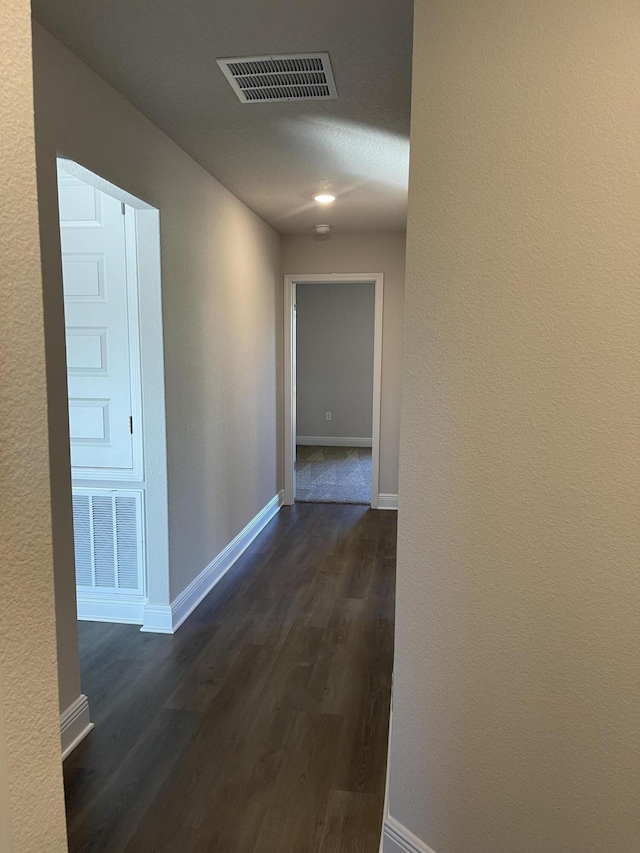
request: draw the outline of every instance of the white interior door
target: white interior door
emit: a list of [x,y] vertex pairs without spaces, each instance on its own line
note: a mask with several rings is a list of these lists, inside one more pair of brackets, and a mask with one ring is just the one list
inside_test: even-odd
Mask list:
[[88,469],[109,469],[125,471],[133,467],[131,376],[124,207],[120,201],[59,170],[59,199],[66,334],[71,456],[74,477],[88,476]]

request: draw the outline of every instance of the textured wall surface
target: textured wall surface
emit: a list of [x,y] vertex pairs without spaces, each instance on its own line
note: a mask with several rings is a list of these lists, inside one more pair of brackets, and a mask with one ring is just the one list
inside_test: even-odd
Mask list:
[[42,297],[35,170],[31,52],[30,5],[26,0],[4,0],[0,8],[0,159],[0,394],[0,493],[2,497],[0,536],[0,847],[3,853],[59,853],[67,849],[60,755],[51,525]]
[[284,274],[307,274],[334,272],[343,273],[384,272],[384,290],[380,457],[380,493],[398,494],[398,455],[400,424],[400,396],[402,345],[402,320],[405,266],[405,235],[402,231],[366,234],[332,234],[330,238],[318,240],[313,236],[283,236],[282,241],[282,261]]
[[[296,289],[297,360],[296,384],[297,418],[296,428],[298,436],[330,436],[372,438],[374,329],[375,313],[375,285],[364,283],[333,284],[299,284]],[[332,412],[332,420],[326,421],[326,411]]]
[[[279,237],[116,92],[36,24],[33,31],[39,180],[40,184],[45,286],[58,300],[61,289],[59,250],[54,244],[57,226],[55,167],[56,150],[160,210],[167,425],[171,598],[175,598],[209,563],[277,492],[276,401],[276,304],[280,265]],[[65,385],[62,315],[59,311],[57,358],[48,350],[48,364],[61,388]],[[66,454],[66,418],[60,413],[55,441]],[[66,501],[68,485],[60,484]]]
[[629,0],[417,0],[416,13],[403,386],[397,633],[390,800],[390,813],[439,853],[636,853],[640,848],[640,542],[638,489],[640,482],[640,73],[640,6]]

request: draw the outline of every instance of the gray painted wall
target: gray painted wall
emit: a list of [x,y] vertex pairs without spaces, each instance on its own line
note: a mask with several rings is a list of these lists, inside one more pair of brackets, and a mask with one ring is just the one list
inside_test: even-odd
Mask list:
[[34,58],[38,181],[47,337],[47,356],[52,473],[61,708],[65,708],[79,695],[66,392],[65,348],[56,181],[56,153],[68,157],[160,210],[163,323],[165,358],[170,577],[169,598],[174,599],[277,493],[276,372],[276,305],[280,290],[280,237],[120,95],[43,29],[34,25]]
[[[371,438],[372,430],[374,322],[375,308],[375,285],[366,283],[331,283],[327,284],[300,284],[296,286],[297,352],[297,436],[306,436]],[[332,412],[332,421],[325,420],[327,411]]]
[[403,382],[396,646],[390,792],[390,814],[438,853],[636,853],[640,848],[640,715],[640,515],[638,511],[640,394],[640,168],[639,74],[640,10],[635,0],[418,0],[416,7]]
[[[406,238],[404,232],[332,234],[329,239],[318,239],[313,236],[282,236],[282,258],[283,272],[287,274],[346,273],[384,273],[384,278],[380,450],[380,493],[387,494],[398,494],[398,458],[399,448],[402,336]],[[279,428],[282,435],[282,423],[280,419]],[[282,337],[282,323],[278,334]],[[280,363],[280,376],[284,368]],[[280,458],[281,472],[283,462]]]

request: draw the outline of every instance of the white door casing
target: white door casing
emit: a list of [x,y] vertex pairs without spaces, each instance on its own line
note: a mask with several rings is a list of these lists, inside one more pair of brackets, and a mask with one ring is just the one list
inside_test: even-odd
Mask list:
[[291,362],[290,366],[292,390],[292,400],[290,413],[293,442],[292,487],[292,494],[295,499],[296,491],[297,463],[295,440],[297,433],[297,407],[296,403],[297,387],[297,295],[296,286],[294,282],[292,289],[292,296],[293,304],[291,314]]
[[113,197],[61,171],[59,175],[59,200],[66,334],[71,456],[74,478],[130,478],[134,476],[134,443],[132,439],[132,355],[130,342],[131,320],[129,307],[127,247],[124,205]]
[[333,282],[348,283],[372,283],[375,287],[373,378],[371,509],[380,509],[379,479],[382,365],[383,293],[384,274],[380,273],[345,273],[284,275],[284,442],[285,446],[284,467],[284,505],[295,504],[296,416],[296,323],[296,283],[308,283],[325,284]]
[[[168,562],[164,558],[166,471],[161,464],[152,470],[153,496],[148,495],[143,449],[143,437],[164,450],[164,393],[162,339],[157,330],[161,321],[160,290],[159,224],[156,210],[74,162],[58,160],[57,167],[66,342],[77,605],[78,619],[141,624],[148,599],[146,554],[149,504],[151,511],[157,586],[168,585]],[[152,434],[144,431],[142,356],[143,341],[153,362],[146,371],[145,402],[151,401],[154,424]],[[143,288],[143,318],[139,306],[139,275]],[[100,403],[98,414],[92,411]]]

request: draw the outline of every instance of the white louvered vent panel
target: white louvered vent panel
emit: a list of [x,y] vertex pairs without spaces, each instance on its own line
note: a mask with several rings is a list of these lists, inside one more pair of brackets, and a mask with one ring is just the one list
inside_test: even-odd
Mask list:
[[73,494],[73,514],[76,579],[77,584],[83,586],[93,586],[93,581],[91,536],[90,497],[84,494]]
[[76,580],[78,586],[103,593],[116,592],[132,594],[144,594],[144,586],[142,526],[142,492],[134,490],[95,490],[74,488],[73,502],[74,518],[74,533],[76,556]]
[[95,586],[101,588],[112,588],[116,587],[114,543],[115,536],[113,516],[113,501],[111,497],[93,495],[92,500],[92,521]]
[[337,92],[328,53],[301,54],[217,59],[218,64],[241,102],[248,103],[318,99],[323,100],[337,98]]
[[129,496],[116,495],[115,500],[115,513],[117,537],[116,544],[116,578],[118,589],[137,590],[139,585],[138,536],[137,511],[136,500]]

